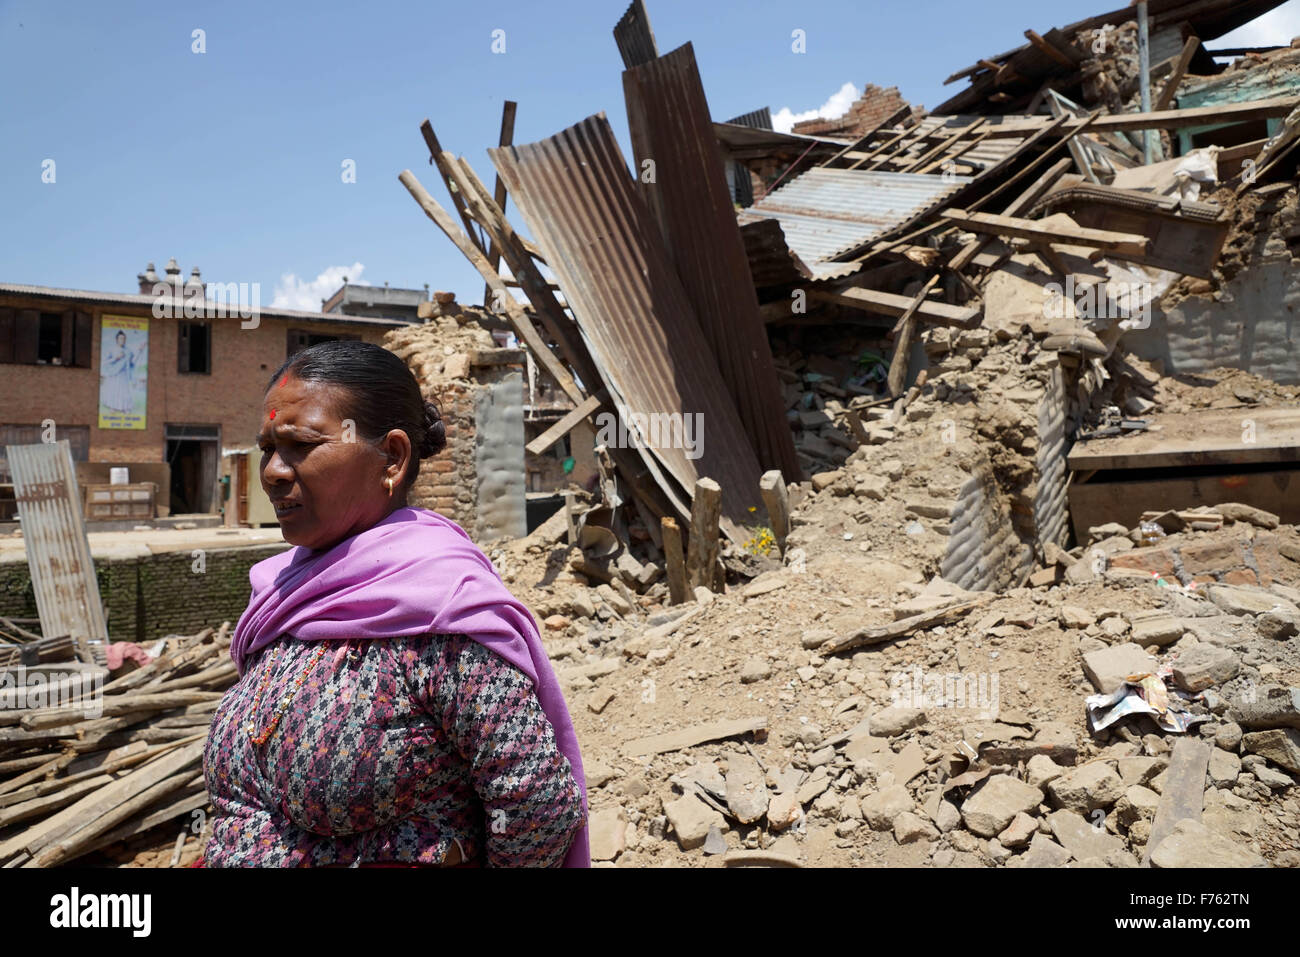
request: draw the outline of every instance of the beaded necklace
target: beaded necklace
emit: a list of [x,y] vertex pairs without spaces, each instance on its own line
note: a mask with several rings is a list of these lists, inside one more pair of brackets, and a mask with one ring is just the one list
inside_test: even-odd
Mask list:
[[286,710],[308,675],[315,667],[323,656],[326,646],[324,642],[320,642],[316,651],[311,660],[295,679],[290,690],[281,698],[268,725],[260,734],[256,733],[255,723],[251,719],[256,713],[278,659],[281,645],[277,644],[272,651],[272,656],[260,682],[250,710],[250,720],[246,726],[246,731],[256,746],[261,747],[274,731]]

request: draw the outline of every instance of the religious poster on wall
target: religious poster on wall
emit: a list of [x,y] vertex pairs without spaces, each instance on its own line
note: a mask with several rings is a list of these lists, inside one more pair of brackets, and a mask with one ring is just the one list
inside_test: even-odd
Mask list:
[[101,319],[100,368],[100,386],[98,424],[101,429],[146,429],[148,341],[148,318],[105,315]]

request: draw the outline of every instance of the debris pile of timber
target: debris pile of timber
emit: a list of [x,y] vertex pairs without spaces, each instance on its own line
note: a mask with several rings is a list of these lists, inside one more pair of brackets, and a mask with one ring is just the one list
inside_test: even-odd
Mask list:
[[[219,628],[172,640],[170,649],[153,661],[106,681],[89,681],[57,694],[51,685],[43,702],[58,706],[0,709],[0,867],[41,867],[61,865],[207,807],[201,755],[212,717],[222,695],[238,678],[229,654],[229,621]],[[182,835],[191,831],[189,819],[183,821]]]

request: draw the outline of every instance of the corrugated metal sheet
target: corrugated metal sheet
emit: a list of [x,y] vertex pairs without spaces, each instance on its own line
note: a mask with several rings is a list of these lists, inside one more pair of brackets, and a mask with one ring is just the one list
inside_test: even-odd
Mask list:
[[7,446],[7,452],[42,631],[45,638],[70,635],[80,648],[84,660],[91,661],[87,640],[106,641],[107,630],[82,514],[82,504],[68,440],[48,444]]
[[600,113],[543,141],[488,151],[550,263],[613,400],[634,414],[702,414],[704,427],[697,458],[689,458],[683,442],[636,443],[648,468],[683,517],[689,513],[689,496],[697,478],[707,476],[722,484],[724,531],[734,541],[743,540],[742,523],[752,519],[749,507],[760,505],[757,483],[762,472],[694,312],[659,238],[659,230],[641,198],[605,116]]
[[728,124],[767,130],[773,130],[770,108],[766,107],[723,121]]
[[614,37],[626,68],[630,69],[653,60],[658,56],[657,47],[646,9],[642,0],[633,0],[616,25],[613,31]]
[[738,216],[742,225],[770,217],[779,221],[790,249],[804,261],[819,280],[839,274],[847,264],[831,262],[837,255],[857,247],[954,194],[960,187],[972,181],[970,177],[933,174],[912,174],[825,168],[813,168],[785,184]]
[[688,43],[650,63],[623,73],[629,127],[638,171],[651,159],[655,166],[654,182],[643,183],[641,191],[659,224],[664,243],[763,469],[779,469],[789,482],[799,482],[803,476],[785,414],[785,407],[741,238],[692,45]]

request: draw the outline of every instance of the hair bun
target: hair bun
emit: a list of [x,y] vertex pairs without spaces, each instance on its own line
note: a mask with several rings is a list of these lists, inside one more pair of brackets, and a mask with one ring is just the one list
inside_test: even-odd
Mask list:
[[436,455],[446,447],[446,438],[445,427],[439,410],[433,402],[426,400],[424,404],[424,436],[419,447],[419,457],[423,459]]

